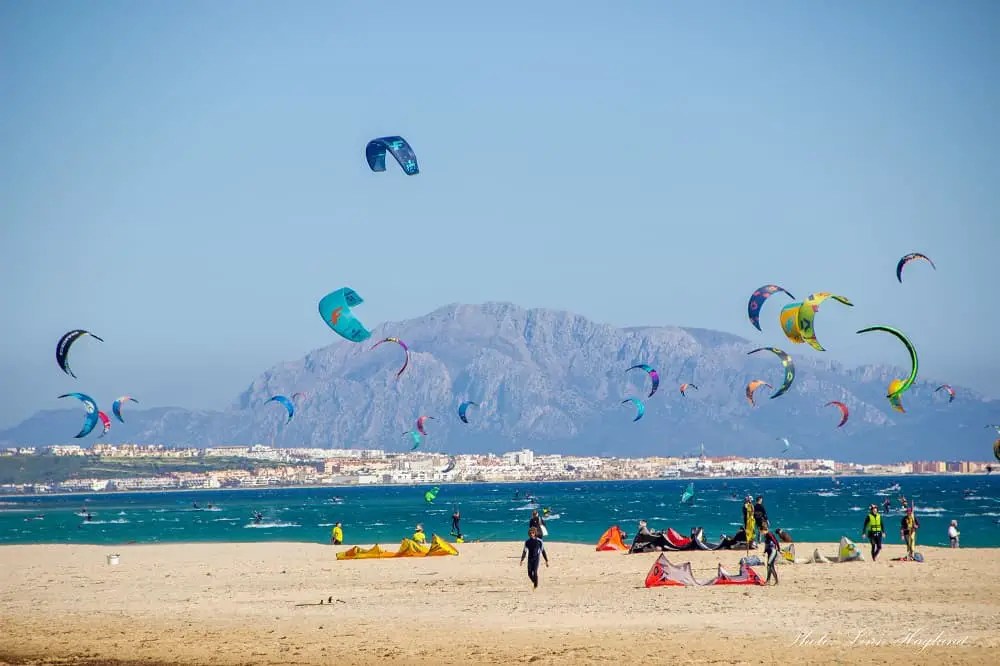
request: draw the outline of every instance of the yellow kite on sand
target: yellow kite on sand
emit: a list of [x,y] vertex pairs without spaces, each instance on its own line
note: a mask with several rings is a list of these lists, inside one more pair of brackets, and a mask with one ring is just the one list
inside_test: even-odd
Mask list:
[[340,560],[373,559],[404,557],[418,557],[456,555],[460,554],[454,546],[436,535],[432,535],[431,545],[421,545],[406,537],[401,541],[398,551],[390,551],[383,549],[377,544],[367,549],[355,546],[343,552],[337,553],[336,558]]

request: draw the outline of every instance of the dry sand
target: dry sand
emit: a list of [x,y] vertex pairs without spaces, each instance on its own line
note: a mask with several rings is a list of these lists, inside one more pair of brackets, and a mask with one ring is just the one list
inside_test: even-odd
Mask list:
[[[458,557],[353,561],[335,561],[337,547],[296,543],[253,544],[192,544],[108,547],[69,545],[0,547],[0,663],[56,664],[406,664],[605,663],[621,659],[649,664],[886,664],[999,664],[997,628],[1000,617],[999,549],[922,549],[926,563],[893,563],[888,559],[902,554],[902,546],[887,546],[881,562],[781,566],[778,587],[643,588],[644,577],[658,555],[596,552],[592,546],[547,542],[552,568],[542,568],[540,589],[533,591],[519,562],[519,543],[464,544]],[[699,578],[712,577],[716,563],[735,573],[741,552],[668,553],[674,564],[691,560]],[[108,566],[105,555],[120,552],[120,566]],[[835,554],[836,544],[822,544],[821,553]],[[815,546],[799,544],[800,556]]]

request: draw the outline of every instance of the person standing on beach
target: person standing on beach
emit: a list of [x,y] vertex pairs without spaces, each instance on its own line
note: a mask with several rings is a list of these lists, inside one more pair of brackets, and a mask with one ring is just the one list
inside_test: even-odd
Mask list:
[[752,543],[754,543],[756,535],[756,523],[754,515],[754,509],[751,498],[749,495],[745,497],[743,508],[744,530],[746,534],[746,549],[748,553]]
[[538,533],[535,527],[530,527],[528,531],[528,538],[525,542],[520,561],[523,566],[526,556],[528,560],[527,574],[535,589],[537,589],[539,580],[538,575],[538,570],[541,558],[544,558],[547,568],[549,563],[542,539],[538,538]]
[[768,519],[766,510],[763,504],[763,495],[758,495],[756,499],[756,503],[753,508],[755,522],[761,532],[768,528]]
[[863,536],[867,536],[871,545],[871,553],[872,561],[875,562],[881,550],[883,537],[882,518],[878,512],[878,508],[875,504],[871,504],[869,508],[869,513],[866,517],[863,529]]
[[529,529],[534,528],[539,537],[547,536],[547,529],[545,529],[545,522],[539,515],[538,510],[533,510],[531,518],[529,520]]
[[906,545],[907,549],[907,557],[911,560],[914,558],[916,533],[920,526],[919,522],[914,515],[912,506],[909,506],[902,520],[900,534]]
[[341,521],[337,521],[332,530],[331,537],[331,541],[333,545],[341,545],[343,542],[343,533]]
[[958,529],[958,521],[953,519],[950,524],[948,531],[949,543],[951,548],[959,548],[959,539],[960,533]]

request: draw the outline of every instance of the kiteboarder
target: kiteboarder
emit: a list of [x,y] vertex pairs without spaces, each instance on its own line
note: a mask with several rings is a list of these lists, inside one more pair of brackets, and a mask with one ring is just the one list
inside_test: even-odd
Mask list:
[[901,527],[900,531],[901,537],[906,544],[907,550],[907,558],[913,561],[915,553],[915,539],[917,530],[920,526],[919,522],[914,515],[912,506],[910,506],[901,521]]
[[528,538],[525,542],[520,561],[520,565],[524,565],[525,557],[529,558],[527,570],[528,576],[532,583],[534,589],[537,589],[539,580],[538,575],[538,570],[540,562],[540,557],[545,559],[546,568],[549,564],[543,542],[538,536],[538,532],[535,527],[530,527],[528,531]]
[[462,536],[460,528],[460,518],[461,520],[460,510],[456,507],[452,516],[452,526],[451,533],[456,536],[460,538]]
[[869,513],[866,517],[863,528],[863,536],[867,536],[871,545],[871,553],[872,561],[875,562],[882,547],[883,534],[882,523],[882,518],[879,514],[877,505],[871,504],[869,507]]

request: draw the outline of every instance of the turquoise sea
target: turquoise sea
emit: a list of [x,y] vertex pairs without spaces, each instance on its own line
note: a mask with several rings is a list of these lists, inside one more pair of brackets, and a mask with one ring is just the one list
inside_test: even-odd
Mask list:
[[[858,539],[868,504],[892,499],[894,508],[888,517],[888,543],[898,543],[899,494],[915,501],[921,526],[918,542],[924,545],[946,545],[949,520],[958,519],[962,547],[1000,547],[1000,479],[992,476],[933,476],[925,477],[840,477],[838,487],[831,478],[694,480],[696,495],[692,504],[679,503],[688,480],[500,484],[442,485],[435,504],[425,503],[424,493],[430,486],[395,486],[59,495],[0,497],[0,544],[74,543],[89,544],[286,541],[328,543],[333,522],[343,521],[346,543],[395,544],[422,522],[426,532],[449,537],[453,508],[461,509],[461,528],[467,540],[517,540],[525,538],[531,508],[550,508],[548,541],[595,543],[606,528],[617,523],[632,537],[639,519],[646,519],[655,531],[671,527],[686,535],[693,526],[703,526],[707,540],[717,541],[721,533],[734,534],[741,519],[741,500],[746,494],[763,495],[772,526],[787,529],[797,541],[836,541],[843,535]],[[264,515],[258,524],[252,518],[257,510]],[[537,503],[524,500],[527,492],[537,498]],[[898,483],[902,490],[887,490]],[[89,522],[81,513],[90,512]]]

